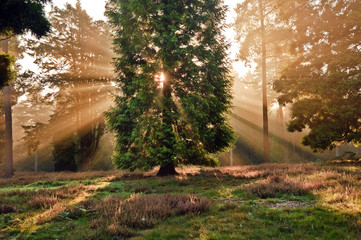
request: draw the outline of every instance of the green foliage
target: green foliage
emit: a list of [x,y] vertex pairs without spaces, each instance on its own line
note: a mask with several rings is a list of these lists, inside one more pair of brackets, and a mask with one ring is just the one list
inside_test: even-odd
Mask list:
[[26,144],[28,151],[29,156],[32,153],[37,151],[40,144],[40,140],[44,138],[42,130],[43,130],[44,124],[38,122],[32,125],[24,126],[21,127],[23,128],[25,133],[25,137],[23,138]]
[[351,142],[357,144],[361,143],[361,99],[360,95],[361,83],[361,72],[360,68],[361,54],[359,42],[361,24],[361,5],[359,1],[325,1],[315,2],[310,0],[303,3],[301,8],[299,1],[289,1],[282,10],[282,17],[292,19],[295,32],[295,39],[291,49],[295,54],[296,58],[285,70],[280,80],[275,82],[275,89],[282,94],[279,98],[280,104],[293,103],[291,114],[292,119],[288,124],[288,130],[294,132],[309,128],[310,132],[303,138],[303,144],[309,146],[315,151],[335,148],[335,143]]
[[44,5],[52,0],[2,0],[0,3],[0,33],[3,34],[12,35],[10,34],[21,35],[27,31],[31,31],[35,35],[38,37],[45,35],[50,29],[50,25],[49,21],[45,17]]
[[76,146],[74,140],[71,135],[71,137],[64,139],[54,139],[54,144],[53,142],[54,148],[53,152],[54,162],[54,169],[57,171],[75,171],[79,168],[75,160],[76,148]]
[[[106,114],[110,128],[115,132],[117,141],[115,150],[114,161],[119,168],[127,169],[148,169],[154,166],[189,164],[216,165],[217,161],[213,156],[229,147],[233,139],[233,133],[226,116],[231,104],[231,81],[228,75],[228,63],[226,59],[227,44],[221,34],[226,9],[219,0],[201,1],[197,0],[181,1],[121,1],[111,0],[107,7],[107,14],[114,29],[114,48],[117,55],[114,64],[118,75],[117,82],[121,94],[115,98],[116,106]],[[165,80],[161,85],[159,78],[163,72]]]
[[12,80],[14,80],[16,76],[16,72],[14,70],[15,61],[14,60],[14,56],[7,54],[0,54],[0,89],[5,86],[9,84]]

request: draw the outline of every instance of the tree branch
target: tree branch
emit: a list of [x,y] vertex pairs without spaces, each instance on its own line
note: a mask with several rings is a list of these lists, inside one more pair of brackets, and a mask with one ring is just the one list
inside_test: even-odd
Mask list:
[[13,34],[9,36],[1,39],[0,40],[1,41],[7,40],[16,35],[17,34]]

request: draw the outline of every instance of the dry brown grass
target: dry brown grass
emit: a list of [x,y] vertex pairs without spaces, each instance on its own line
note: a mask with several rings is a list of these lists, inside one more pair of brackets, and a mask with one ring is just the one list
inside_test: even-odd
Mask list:
[[0,204],[5,203],[12,197],[21,197],[19,203],[20,204],[27,204],[32,207],[36,209],[45,208],[49,208],[57,203],[63,199],[73,199],[80,195],[87,192],[91,192],[95,191],[94,186],[85,186],[80,184],[76,186],[63,186],[56,189],[41,189],[33,191],[29,190],[16,190],[0,192]]
[[108,181],[110,182],[114,181],[127,180],[135,180],[147,178],[156,176],[157,172],[156,167],[155,169],[147,172],[143,172],[137,171],[133,172],[117,170],[111,171],[101,171],[79,172],[36,172],[38,173],[30,172],[15,172],[14,176],[8,179],[0,178],[0,186],[19,185],[25,185],[33,183],[40,181],[63,181],[82,180],[89,179],[104,178],[104,181]]
[[49,222],[53,220],[58,217],[59,217],[60,214],[66,210],[66,208],[64,205],[60,204],[55,204],[55,205],[50,208],[50,209],[46,211],[42,214],[37,217],[36,219],[36,223],[41,225],[42,224]]
[[242,189],[246,192],[248,196],[257,196],[261,198],[275,197],[282,194],[299,195],[310,193],[320,198],[323,205],[347,212],[361,212],[361,172],[356,169],[341,168],[337,166],[322,166],[315,164],[298,164],[294,165],[288,164],[265,164],[265,165],[228,168],[221,168],[212,174],[220,176],[229,176],[250,181],[252,183],[245,185]]
[[219,172],[223,175],[228,175],[236,178],[245,179],[252,179],[263,178],[274,175],[279,175],[277,176],[286,175],[295,175],[304,174],[308,175],[313,173],[319,170],[319,168],[313,164],[262,164],[262,165],[231,167],[219,168]]
[[[75,172],[57,172],[53,173],[49,172],[40,172],[36,173],[30,172],[16,172],[12,178],[8,179],[0,178],[0,186],[19,185],[25,185],[41,181],[65,181],[80,180],[102,178],[106,181],[135,180],[147,178],[156,176],[157,168],[147,172],[132,172],[116,170],[118,171],[109,171]],[[247,179],[263,177],[269,175],[275,175],[279,173],[286,172],[289,174],[309,173],[318,169],[317,167],[311,164],[263,164],[265,165],[232,167],[214,168],[208,168],[190,167],[178,168],[177,172],[181,174],[177,178],[189,175],[220,176],[224,176],[226,175],[239,178],[247,178]]]
[[135,229],[142,229],[149,228],[173,214],[187,214],[189,213],[198,214],[209,209],[210,205],[210,200],[201,197],[181,195],[132,195],[128,200],[118,196],[106,198],[95,206],[98,213],[99,217],[93,220],[92,227],[98,229],[104,229],[104,224],[106,227],[105,231],[110,234],[125,237],[133,236]]
[[101,171],[95,171],[91,172],[57,172],[53,173],[49,172],[40,172],[36,173],[30,172],[16,172],[12,178],[6,179],[0,178],[0,186],[17,185],[25,185],[33,183],[40,181],[69,181],[74,180],[93,179],[97,178],[110,176],[115,175],[120,175],[124,172],[120,171],[113,171],[109,172]]

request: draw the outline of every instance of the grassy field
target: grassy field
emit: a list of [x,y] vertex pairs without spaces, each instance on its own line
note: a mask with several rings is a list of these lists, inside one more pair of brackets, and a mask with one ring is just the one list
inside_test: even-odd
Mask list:
[[232,239],[361,239],[361,167],[353,166],[290,165],[286,164],[272,165],[267,165],[209,169],[192,167],[178,169],[179,175],[175,177],[158,178],[155,171],[145,173],[120,171],[106,172],[60,173],[16,173],[14,178],[8,180],[0,179],[0,239],[130,239],[198,239],[202,240],[211,239],[225,240]]

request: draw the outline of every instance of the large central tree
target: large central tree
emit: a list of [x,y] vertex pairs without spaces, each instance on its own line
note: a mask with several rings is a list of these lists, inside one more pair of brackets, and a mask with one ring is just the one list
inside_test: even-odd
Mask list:
[[114,40],[114,48],[117,55],[115,66],[118,76],[117,81],[121,94],[115,98],[116,106],[106,114],[111,128],[116,134],[117,139],[114,160],[117,167],[125,169],[148,169],[155,166],[161,166],[158,175],[176,174],[174,166],[182,164],[217,165],[215,155],[231,145],[233,138],[233,132],[228,122],[227,113],[231,104],[231,80],[228,75],[228,64],[226,56],[227,44],[222,34],[226,9],[220,0],[121,0],[109,0],[107,13],[115,33]]

